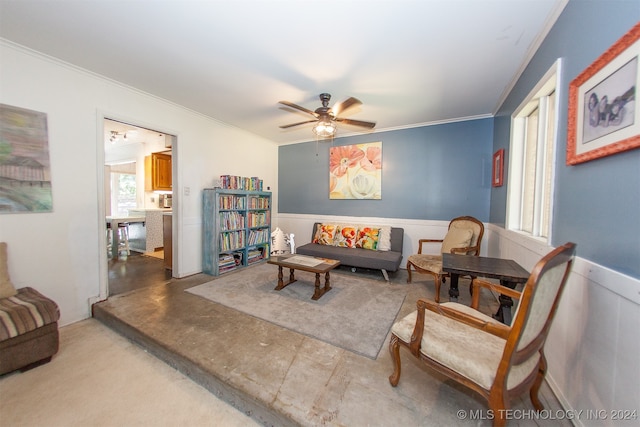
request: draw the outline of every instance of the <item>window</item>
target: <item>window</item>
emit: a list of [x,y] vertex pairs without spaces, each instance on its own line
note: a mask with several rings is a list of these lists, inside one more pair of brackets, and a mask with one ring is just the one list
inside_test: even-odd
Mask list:
[[127,215],[129,210],[136,208],[136,176],[131,174],[113,173],[113,180],[114,186],[113,191],[116,211],[120,215]]
[[111,205],[111,211],[113,214],[127,216],[129,210],[137,208],[136,193],[136,177],[135,170],[136,164],[135,163],[129,163],[111,166],[110,181]]
[[560,61],[558,61],[546,74],[512,116],[512,130],[509,160],[509,174],[507,212],[507,228],[550,242],[553,193],[553,180],[557,135],[557,94],[558,80],[560,73]]

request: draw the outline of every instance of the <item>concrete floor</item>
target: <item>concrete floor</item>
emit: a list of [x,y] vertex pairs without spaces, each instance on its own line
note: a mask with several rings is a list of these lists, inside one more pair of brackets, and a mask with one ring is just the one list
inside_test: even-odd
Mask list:
[[[94,306],[94,317],[178,370],[222,399],[264,425],[284,426],[291,425],[369,426],[492,425],[485,401],[472,392],[441,375],[429,370],[406,353],[401,351],[403,370],[399,385],[393,389],[388,381],[392,366],[387,347],[389,336],[377,359],[372,360],[277,326],[185,292],[187,288],[212,280],[211,276],[199,274],[187,278],[168,280],[162,277],[162,261],[150,257],[133,256],[110,262],[110,286],[127,281],[136,285],[134,290],[119,289],[120,293]],[[412,284],[407,284],[408,295],[397,317],[403,317],[415,309],[415,300],[420,297],[434,298],[433,280],[427,276],[417,275]],[[569,421],[521,419],[531,418],[533,408],[527,396],[512,403],[518,417],[508,425],[571,425]],[[541,398],[546,408],[554,412],[562,408],[546,383],[542,387]],[[366,276],[375,280],[384,280],[379,271],[358,270],[355,274],[347,268],[341,267],[339,273]],[[468,281],[461,279],[461,303],[469,303]],[[390,281],[406,284],[406,270],[390,274]],[[483,301],[484,309],[494,312],[498,304],[489,297]],[[446,300],[448,284],[443,286],[442,297]]]

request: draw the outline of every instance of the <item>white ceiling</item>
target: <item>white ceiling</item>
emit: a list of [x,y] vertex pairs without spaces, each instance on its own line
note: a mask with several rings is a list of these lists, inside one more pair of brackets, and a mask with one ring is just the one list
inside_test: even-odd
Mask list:
[[[345,113],[344,118],[377,122],[378,131],[492,115],[506,93],[568,0],[326,0],[322,1],[282,0],[85,0],[0,0],[0,37],[166,99],[236,127],[244,129],[280,144],[313,140],[310,124],[283,131],[279,126],[306,120],[312,117],[283,107],[277,102],[283,99],[313,110],[321,105],[317,95],[325,91],[333,95],[330,106],[353,95],[364,104]],[[338,137],[362,131],[352,126],[341,126]]]

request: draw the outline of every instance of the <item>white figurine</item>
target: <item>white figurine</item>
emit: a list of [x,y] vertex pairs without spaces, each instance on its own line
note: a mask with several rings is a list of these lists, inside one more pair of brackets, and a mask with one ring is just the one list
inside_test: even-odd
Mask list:
[[290,250],[292,254],[295,254],[295,248],[294,235],[293,233],[289,235],[289,242]]
[[279,255],[287,253],[295,254],[294,234],[284,234],[278,226],[271,234],[271,255]]
[[271,234],[271,255],[279,255],[288,252],[288,246],[286,240],[285,234],[277,227]]

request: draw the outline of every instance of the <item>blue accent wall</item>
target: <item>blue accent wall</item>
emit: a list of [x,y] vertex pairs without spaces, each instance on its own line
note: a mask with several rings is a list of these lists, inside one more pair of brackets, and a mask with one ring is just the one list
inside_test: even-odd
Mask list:
[[382,141],[382,200],[329,200],[329,154],[330,142],[312,142],[281,146],[279,150],[278,186],[279,192],[278,213],[289,213],[438,220],[448,221],[456,216],[471,215],[485,222],[489,221],[490,192],[493,133],[493,118],[482,119],[340,138],[334,140],[332,145],[337,146]]
[[[640,20],[640,3],[636,0],[593,1],[571,0],[501,107],[495,119],[494,151],[500,148],[508,149],[510,134],[510,116],[557,59],[564,58],[564,68],[560,92],[560,141],[557,154],[552,244],[556,246],[567,241],[577,242],[577,254],[581,257],[636,278],[640,278],[640,148],[572,166],[566,166],[568,84]],[[491,196],[491,222],[505,226],[506,187],[493,189]]]

